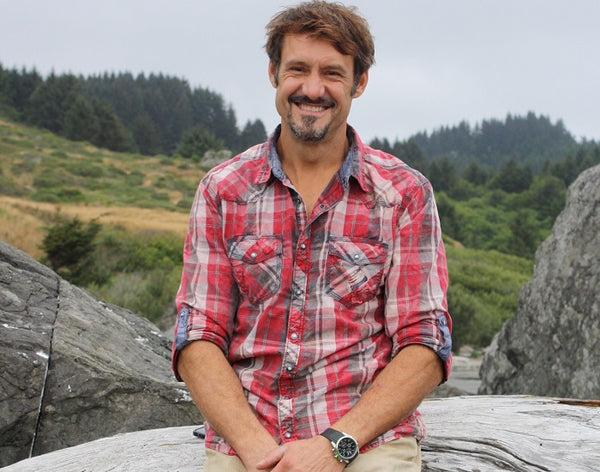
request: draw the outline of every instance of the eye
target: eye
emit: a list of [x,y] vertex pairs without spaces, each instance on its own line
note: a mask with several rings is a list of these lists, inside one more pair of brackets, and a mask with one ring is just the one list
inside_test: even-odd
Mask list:
[[305,68],[304,66],[300,65],[290,65],[288,68],[289,71],[292,72],[296,73],[300,73],[304,72]]
[[326,71],[326,76],[334,78],[339,78],[343,77],[343,75],[341,71],[334,69]]

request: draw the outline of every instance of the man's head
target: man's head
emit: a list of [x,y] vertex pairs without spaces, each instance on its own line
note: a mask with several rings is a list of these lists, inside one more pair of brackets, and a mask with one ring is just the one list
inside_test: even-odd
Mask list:
[[311,38],[327,41],[342,54],[353,57],[354,63],[354,82],[355,88],[363,73],[368,71],[374,63],[374,42],[367,21],[357,13],[356,8],[319,0],[302,3],[296,6],[287,8],[275,15],[267,25],[267,40],[265,48],[270,60],[276,72],[275,77],[277,81],[285,35],[306,35]]

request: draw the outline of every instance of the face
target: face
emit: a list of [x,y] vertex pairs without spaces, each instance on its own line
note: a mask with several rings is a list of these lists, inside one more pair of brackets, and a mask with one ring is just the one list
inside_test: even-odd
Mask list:
[[270,63],[269,72],[271,81],[276,90],[276,107],[282,119],[282,133],[290,132],[293,137],[304,142],[318,142],[342,134],[345,138],[347,118],[350,111],[352,99],[361,95],[366,87],[368,76],[365,71],[354,88],[353,57],[339,53],[328,41],[311,38],[305,35],[287,35],[284,39],[281,55],[281,63],[278,71]]

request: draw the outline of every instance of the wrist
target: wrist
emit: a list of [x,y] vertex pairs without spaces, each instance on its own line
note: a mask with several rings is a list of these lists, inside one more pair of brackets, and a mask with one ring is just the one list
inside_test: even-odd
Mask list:
[[330,442],[333,457],[340,463],[349,464],[358,456],[359,448],[357,440],[353,437],[345,432],[336,430],[332,428],[328,428],[320,434]]
[[272,451],[278,447],[278,445],[270,435],[256,434],[253,440],[244,439],[239,443],[237,448],[232,445],[236,453],[245,466],[253,468],[254,466]]

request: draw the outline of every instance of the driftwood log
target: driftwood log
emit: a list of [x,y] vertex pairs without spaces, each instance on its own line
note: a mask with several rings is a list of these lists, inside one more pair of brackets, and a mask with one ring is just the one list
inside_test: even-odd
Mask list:
[[[464,396],[448,398],[428,399],[420,407],[428,426],[428,437],[422,443],[423,471],[481,472],[496,471],[509,471],[596,472],[600,470],[600,401],[565,400],[525,396]],[[204,461],[203,441],[193,436],[194,426],[149,430],[122,434],[34,457],[0,469],[4,472],[104,472],[108,471],[183,472],[201,471]]]
[[423,470],[432,472],[445,471],[477,472],[500,471],[544,471],[559,472],[600,471],[600,401],[569,400],[524,396],[474,396],[426,400],[420,408],[428,426],[428,436],[422,443]]

